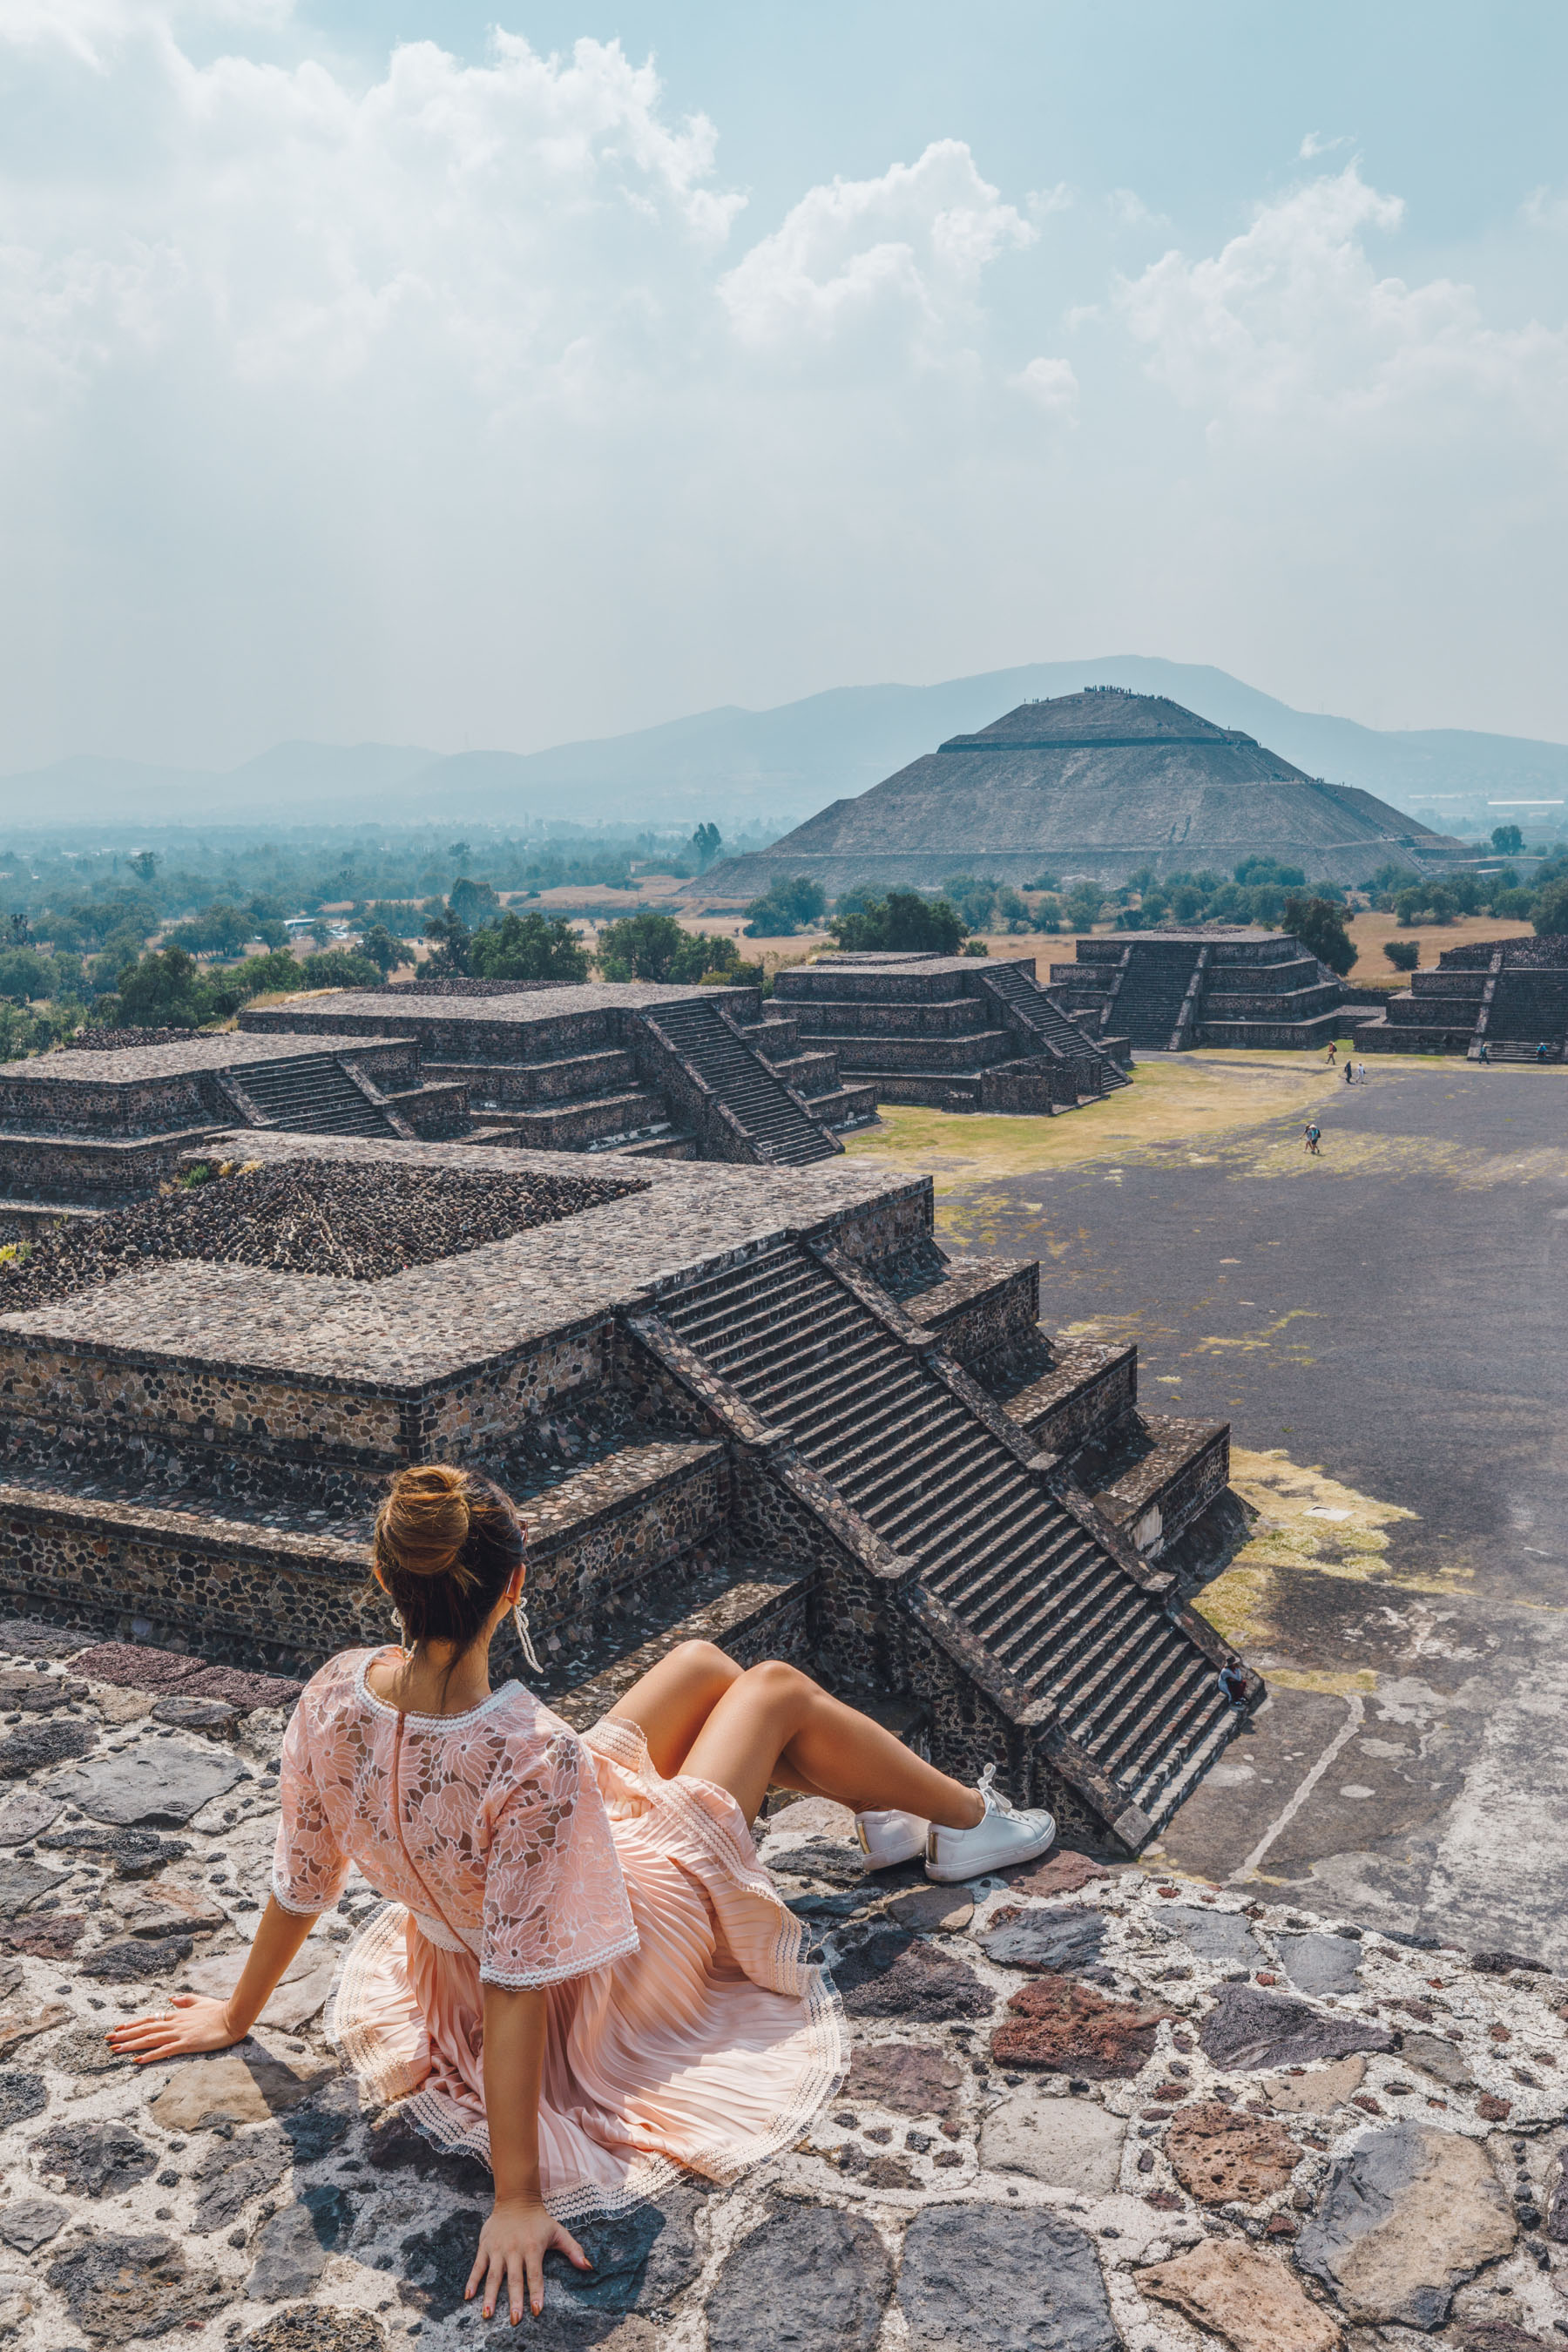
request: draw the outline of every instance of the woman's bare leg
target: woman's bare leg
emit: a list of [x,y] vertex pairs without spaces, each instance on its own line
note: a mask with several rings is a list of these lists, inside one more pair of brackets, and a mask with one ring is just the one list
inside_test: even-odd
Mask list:
[[689,1640],[678,1645],[635,1684],[609,1712],[609,1718],[632,1722],[644,1732],[654,1769],[667,1779],[681,1771],[687,1754],[717,1704],[745,1671],[714,1643]]
[[[749,1820],[755,1818],[770,1784],[803,1786],[860,1811],[898,1809],[956,1830],[973,1828],[984,1813],[980,1795],[927,1764],[882,1727],[833,1697],[797,1668],[770,1661],[735,1675],[717,1697],[686,1752],[679,1769],[730,1789]],[[621,1704],[630,1712],[634,1693]]]

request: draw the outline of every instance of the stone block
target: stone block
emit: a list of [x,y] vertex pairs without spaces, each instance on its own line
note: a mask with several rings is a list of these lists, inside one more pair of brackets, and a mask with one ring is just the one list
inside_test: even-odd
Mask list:
[[1484,2265],[1509,2254],[1518,2235],[1514,2213],[1482,2145],[1431,2126],[1404,2123],[1361,2137],[1349,2154],[1335,2159],[1316,2212],[1307,2222],[1295,2247],[1298,2265],[1327,2287],[1348,2319],[1363,2325],[1397,2324],[1429,2331],[1447,2318],[1456,2289]]
[[1313,1996],[1334,1995],[1355,1992],[1360,1983],[1359,1967],[1363,1948],[1360,1942],[1330,1934],[1310,1932],[1280,1935],[1277,1939],[1280,1958],[1289,1981],[1300,1991]]
[[1225,1985],[1214,2010],[1200,2028],[1199,2042],[1205,2054],[1221,2072],[1233,2072],[1342,2057],[1355,2052],[1388,2052],[1394,2047],[1394,2036],[1386,2030],[1359,2019],[1326,2015],[1303,2001],[1244,1985]]
[[176,2329],[202,2327],[228,2304],[231,2295],[212,2271],[191,2273],[176,2242],[160,2234],[128,2237],[105,2232],[54,2258],[46,2273],[47,2281],[64,2299],[78,2327],[92,2340],[115,2345],[166,2335]]
[[724,2261],[708,2301],[707,2352],[755,2352],[760,2332],[781,2352],[815,2352],[830,2345],[836,2352],[872,2352],[892,2288],[892,2264],[886,2248],[869,2220],[816,2206],[787,2207],[740,2242]]
[[1106,1932],[1106,1922],[1092,1911],[1042,1906],[1024,1908],[1008,1906],[996,1911],[977,1938],[987,1958],[1001,1967],[1067,1973],[1090,1968],[1100,1961]]
[[1237,2352],[1338,2352],[1343,2341],[1341,2329],[1330,2315],[1310,2300],[1296,2279],[1278,2260],[1239,2242],[1210,2239],[1173,2260],[1145,2267],[1135,2274],[1139,2294],[1173,2305],[1209,2333],[1219,2336]]
[[1032,2084],[1010,2091],[985,2116],[980,2135],[980,2162],[986,2170],[1024,2174],[1050,2187],[1096,2198],[1110,2193],[1118,2184],[1126,2123],[1092,2101],[1047,2096]]
[[1256,2205],[1289,2185],[1300,2153],[1287,2129],[1271,2120],[1250,2116],[1217,2102],[1203,2102],[1174,2116],[1164,2136],[1164,2152],[1183,2186],[1202,2203],[1217,2207],[1233,2202]]
[[930,2116],[945,2123],[956,2123],[963,2073],[952,2058],[928,2044],[891,2043],[857,2043],[842,2097],[850,2104],[868,2104],[912,2116]]
[[[1304,2069],[1265,2079],[1258,2087],[1275,2111],[1285,2113],[1329,2114],[1359,2091],[1365,2076],[1366,2062],[1364,2055],[1355,2054],[1310,2070]],[[1409,2037],[1405,2037],[1405,2054],[1409,2055]]]
[[334,2068],[311,2065],[295,2066],[269,2055],[249,2042],[237,2049],[192,2059],[178,2064],[149,2110],[154,2121],[170,2133],[188,2133],[199,2127],[206,2116],[225,2116],[240,2125],[265,2121],[300,2106],[335,2074]]
[[1168,2008],[1150,2003],[1139,2004],[1108,1998],[1091,1986],[1060,1978],[1043,1977],[1023,1987],[1010,1998],[1005,2018],[991,2037],[992,2056],[999,2064],[1037,2067],[1090,2080],[1131,2079],[1152,2056],[1158,2024],[1173,2013]]
[[226,1793],[246,1776],[245,1769],[233,1756],[213,1748],[193,1748],[173,1741],[161,1741],[139,1751],[96,1759],[64,1784],[65,1794],[94,1820],[123,1826],[179,1827],[215,1798]]
[[906,2235],[897,2300],[911,2352],[1121,2352],[1121,2342],[1091,2241],[1067,2221],[1043,2210],[972,2203],[930,2206],[917,2214]]

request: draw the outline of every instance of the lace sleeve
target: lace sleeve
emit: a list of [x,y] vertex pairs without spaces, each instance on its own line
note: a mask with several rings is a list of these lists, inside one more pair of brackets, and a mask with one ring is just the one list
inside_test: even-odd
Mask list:
[[480,1978],[483,1982],[512,1989],[538,1987],[582,1975],[637,1948],[637,1937],[608,1821],[594,1772],[584,1770],[584,1752],[574,1736],[559,1734],[550,1739],[530,1778],[509,1796],[495,1821],[487,1864]]
[[306,1706],[302,1703],[295,1710],[282,1743],[280,1770],[281,1815],[275,1846],[271,1891],[282,1908],[297,1915],[316,1916],[336,1903],[347,1877],[351,1859],[342,1852],[311,1773],[305,1724]]

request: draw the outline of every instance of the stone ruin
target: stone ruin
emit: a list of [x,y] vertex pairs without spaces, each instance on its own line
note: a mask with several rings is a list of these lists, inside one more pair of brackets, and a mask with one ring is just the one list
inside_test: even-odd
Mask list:
[[1464,1054],[1478,1061],[1483,1046],[1492,1061],[1563,1061],[1568,1052],[1568,936],[1469,942],[1441,952],[1436,969],[1412,972],[1408,988],[1389,995],[1385,1009],[1358,1023],[1353,1034],[1358,1052]]
[[1180,1587],[1226,1512],[1225,1433],[1140,1413],[1133,1350],[1064,1344],[1039,1330],[1033,1265],[946,1262],[931,1244],[930,1186],[847,1163],[780,1171],[245,1131],[239,1171],[65,1230],[19,1267],[0,1334],[5,1466],[0,1703],[0,2342],[44,2352],[174,2339],[198,2352],[457,2352],[480,2339],[463,2292],[491,2184],[485,2168],[421,2140],[398,2105],[365,2109],[323,2021],[349,1940],[381,1907],[356,1871],[242,2045],[138,2071],[106,2047],[105,2028],[184,1989],[220,1997],[235,1984],[269,1881],[279,1739],[301,1675],[326,1649],[387,1631],[364,1586],[366,1518],[385,1469],[436,1448],[504,1476],[527,1517],[550,1698],[583,1724],[683,1632],[812,1664],[961,1771],[987,1756],[1063,1811],[1065,1845],[1002,1883],[931,1887],[914,1864],[872,1874],[840,1806],[775,1796],[759,1827],[762,1861],[830,1963],[853,2053],[846,2082],[789,2150],[726,2189],[686,2173],[634,2213],[580,2225],[592,2273],[550,2262],[540,2352],[744,2352],[776,2336],[865,2352],[1357,2352],[1392,2344],[1533,2352],[1568,2333],[1568,1984],[1531,1955],[1461,1949],[1403,1912],[1372,1926],[1295,1906],[1279,1885],[1179,1883],[1123,1856],[1243,1725],[1214,1688],[1226,1649],[1180,1604]]
[[750,1657],[777,1652],[900,1715],[953,1770],[997,1761],[1008,1786],[1127,1850],[1141,1847],[1226,1745],[1242,1717],[1217,1680],[1234,1654],[1184,1602],[1182,1571],[1226,1520],[1227,1429],[1141,1411],[1134,1349],[1057,1340],[1040,1330],[1034,1262],[948,1263],[932,1240],[930,1180],[890,1178],[863,1162],[777,1171],[247,1130],[227,1139],[234,1173],[65,1233],[1,1272],[0,1417],[5,1522],[0,1587],[16,1609],[193,1648],[212,1661],[298,1675],[385,1625],[365,1591],[366,1538],[386,1475],[404,1463],[450,1458],[483,1466],[516,1496],[529,1528],[531,1606],[554,1704],[585,1724],[672,1642],[699,1632]]
[[1325,1048],[1341,1033],[1345,983],[1289,933],[1215,924],[1099,935],[1076,941],[1076,961],[1051,966],[1051,993],[1092,1038],[1116,1030],[1144,1049],[1176,1052],[1201,1045],[1298,1049]]

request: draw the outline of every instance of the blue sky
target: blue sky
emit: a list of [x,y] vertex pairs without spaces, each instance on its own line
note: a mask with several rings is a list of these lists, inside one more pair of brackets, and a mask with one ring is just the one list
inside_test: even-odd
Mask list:
[[761,706],[827,687],[1123,651],[1215,663],[1292,702],[1387,725],[1469,725],[1568,739],[1561,551],[1568,516],[1568,166],[1562,126],[1568,15],[1537,6],[894,5],[538,5],[502,12],[434,0],[0,0],[0,770],[81,751],[223,763],[293,735],[531,748],[731,701]]

